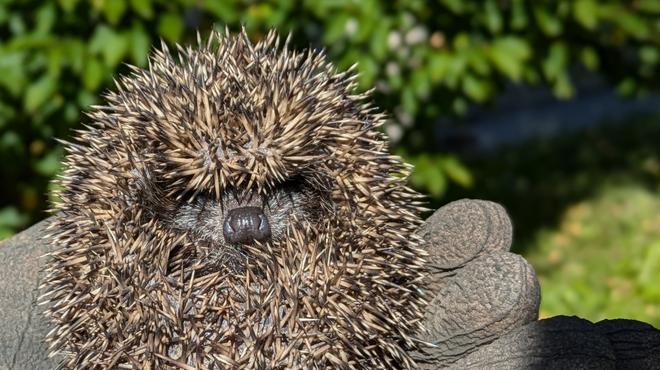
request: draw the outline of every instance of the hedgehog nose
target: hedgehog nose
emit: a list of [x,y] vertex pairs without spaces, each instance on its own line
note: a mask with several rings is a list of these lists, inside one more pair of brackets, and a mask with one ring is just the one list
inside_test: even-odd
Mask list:
[[231,210],[228,212],[223,225],[223,233],[226,241],[238,244],[246,244],[256,240],[259,241],[266,241],[271,235],[271,229],[267,218],[260,207],[240,207]]

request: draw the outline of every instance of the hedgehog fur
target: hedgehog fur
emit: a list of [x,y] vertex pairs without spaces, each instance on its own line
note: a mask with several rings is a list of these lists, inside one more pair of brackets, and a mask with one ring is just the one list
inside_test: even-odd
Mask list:
[[[164,46],[152,53],[147,70],[136,69],[116,82],[116,91],[107,93],[104,105],[91,107],[91,123],[76,133],[72,142],[63,142],[67,152],[54,211],[59,213],[49,228],[47,241],[57,249],[48,258],[42,301],[53,327],[47,337],[51,354],[60,356],[62,368],[205,369],[246,368],[409,368],[415,365],[408,353],[419,345],[413,337],[420,329],[424,297],[419,285],[424,273],[424,252],[414,231],[420,226],[421,196],[405,185],[411,167],[388,153],[386,137],[377,129],[386,119],[368,103],[369,94],[357,94],[353,70],[339,73],[319,51],[292,52],[273,30],[258,43],[252,43],[244,31],[235,35],[213,32],[208,40],[172,53]],[[244,243],[230,243],[221,228],[229,210],[247,204],[263,211],[272,228],[270,239]]]

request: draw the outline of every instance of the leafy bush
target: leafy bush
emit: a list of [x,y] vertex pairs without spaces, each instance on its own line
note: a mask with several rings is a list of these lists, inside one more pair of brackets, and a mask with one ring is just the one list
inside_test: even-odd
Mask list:
[[48,180],[58,171],[62,153],[52,137],[66,138],[84,117],[79,113],[98,101],[99,92],[111,86],[112,77],[126,69],[122,61],[145,67],[147,51],[161,37],[168,42],[191,42],[197,29],[204,33],[213,26],[237,29],[243,24],[256,39],[269,27],[294,32],[295,47],[325,47],[330,57],[343,69],[358,61],[362,89],[375,86],[377,104],[393,116],[386,129],[397,145],[397,151],[419,166],[412,183],[438,197],[444,192],[447,179],[468,187],[473,178],[457,158],[434,147],[433,123],[438,116],[464,113],[472,103],[484,103],[497,94],[507,82],[549,85],[558,97],[569,98],[574,94],[570,71],[577,65],[600,72],[626,93],[638,93],[657,86],[660,3],[654,0],[619,1],[577,0],[458,0],[381,2],[376,0],[354,1],[279,0],[263,2],[240,0],[214,1],[166,0],[0,0],[0,157],[3,163],[0,208],[0,238],[44,216]]

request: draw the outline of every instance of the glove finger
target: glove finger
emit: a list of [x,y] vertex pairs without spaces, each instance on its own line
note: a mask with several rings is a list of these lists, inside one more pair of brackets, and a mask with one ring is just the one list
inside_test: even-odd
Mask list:
[[508,251],[511,244],[512,227],[511,222],[503,207],[493,202],[479,200],[463,199],[448,204],[439,209],[427,219],[424,225],[419,229],[418,233],[426,242],[430,266],[437,269],[453,269],[464,265],[479,255],[495,251]]
[[512,243],[513,229],[512,223],[510,218],[503,206],[495,202],[484,200],[474,200],[474,202],[478,203],[486,209],[491,222],[491,228],[482,252],[509,251]]
[[455,270],[454,274],[446,277],[427,307],[424,326],[427,330],[420,339],[432,343],[433,347],[420,362],[430,361],[435,364],[450,363],[483,345],[492,341],[515,328],[537,319],[540,300],[540,289],[533,269],[521,256],[506,252],[496,252],[478,257],[473,261],[462,268]]

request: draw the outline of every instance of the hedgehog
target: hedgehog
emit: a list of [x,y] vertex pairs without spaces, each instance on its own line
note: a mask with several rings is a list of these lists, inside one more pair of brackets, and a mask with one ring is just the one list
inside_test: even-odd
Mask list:
[[415,230],[420,226],[425,199],[406,185],[412,167],[388,152],[387,138],[379,128],[387,118],[370,102],[371,92],[358,92],[355,67],[339,72],[320,50],[290,51],[290,36],[283,43],[275,30],[253,43],[244,31],[236,33],[213,31],[206,40],[197,35],[197,45],[153,50],[146,69],[131,66],[128,74],[115,80],[115,89],[105,94],[103,104],[90,107],[89,122],[68,141],[61,141],[66,151],[53,210],[58,214],[48,228],[46,240],[55,250],[48,255],[42,303],[52,328],[46,337],[50,354],[59,358],[61,368],[207,369],[413,368],[415,364],[410,352],[420,346],[415,334],[422,330],[424,250]]

